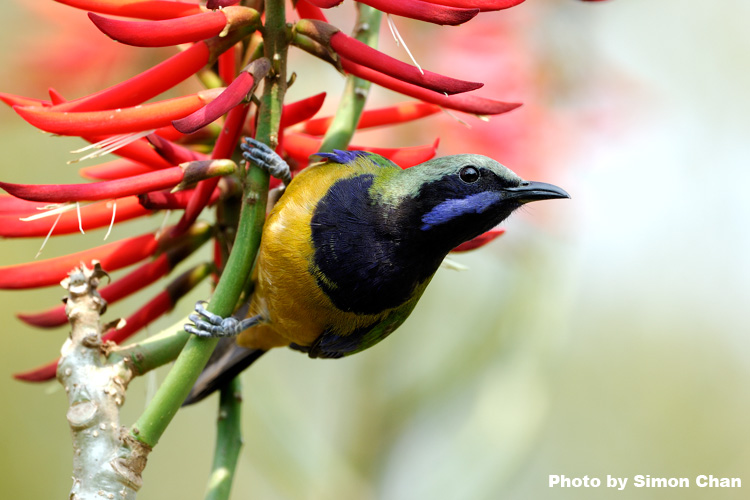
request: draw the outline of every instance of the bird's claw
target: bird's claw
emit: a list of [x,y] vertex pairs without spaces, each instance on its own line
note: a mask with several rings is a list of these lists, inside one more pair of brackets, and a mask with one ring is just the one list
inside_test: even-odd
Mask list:
[[282,180],[285,185],[288,185],[291,180],[291,171],[289,165],[271,148],[267,145],[253,138],[245,136],[240,145],[243,157],[247,162],[252,162],[260,168],[264,169],[272,176]]
[[232,317],[224,318],[207,310],[205,307],[206,301],[197,301],[195,308],[195,313],[189,315],[189,319],[193,322],[184,325],[184,330],[187,332],[203,338],[220,337],[233,337],[258,322],[258,317],[246,318],[242,320]]

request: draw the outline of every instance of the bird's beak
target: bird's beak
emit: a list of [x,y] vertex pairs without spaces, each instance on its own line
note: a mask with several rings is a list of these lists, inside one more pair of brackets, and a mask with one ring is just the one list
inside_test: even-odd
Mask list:
[[504,200],[512,200],[522,204],[530,202],[548,199],[565,198],[570,198],[570,195],[562,189],[554,185],[541,182],[523,181],[520,186],[512,188],[506,188],[503,190],[505,194]]

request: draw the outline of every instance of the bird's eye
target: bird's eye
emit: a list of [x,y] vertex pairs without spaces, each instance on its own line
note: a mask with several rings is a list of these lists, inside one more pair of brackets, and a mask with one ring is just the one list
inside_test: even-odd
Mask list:
[[473,183],[479,180],[480,174],[479,170],[475,167],[470,165],[462,168],[459,173],[459,176],[462,181],[466,183]]

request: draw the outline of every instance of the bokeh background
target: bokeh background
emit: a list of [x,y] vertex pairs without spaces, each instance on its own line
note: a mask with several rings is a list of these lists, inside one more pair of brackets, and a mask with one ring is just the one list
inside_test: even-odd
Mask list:
[[[574,199],[533,204],[507,222],[507,235],[475,252],[451,257],[469,271],[441,270],[408,322],[395,335],[368,352],[338,361],[310,360],[292,351],[272,352],[245,374],[244,445],[232,498],[287,499],[489,500],[494,499],[741,499],[750,487],[750,319],[750,204],[746,197],[750,184],[750,30],[750,3],[744,1],[636,0],[589,3],[567,0],[531,0],[508,11],[484,15],[459,28],[440,28],[396,18],[398,26],[423,67],[488,84],[484,95],[525,102],[525,107],[485,123],[463,115],[470,129],[446,114],[397,129],[359,134],[355,142],[379,146],[408,146],[441,138],[440,154],[475,152],[490,154],[524,176],[565,186]],[[67,330],[36,331],[15,320],[14,312],[45,309],[60,299],[62,289],[0,293],[3,335],[0,353],[0,472],[3,498],[64,498],[69,493],[71,455],[64,393],[55,383],[28,386],[9,377],[56,357]],[[48,85],[72,97],[109,85],[164,57],[161,49],[130,49],[88,34],[84,15],[49,2],[3,2],[0,69],[3,91],[42,98]],[[217,400],[181,411],[150,458],[140,499],[201,498],[211,460]],[[78,141],[44,136],[3,107],[0,111],[3,180],[18,182],[76,182],[75,165],[65,165]],[[743,478],[743,489],[624,489],[549,489],[549,474],[583,477],[694,477],[700,474]],[[327,110],[333,110],[344,79],[301,54],[291,61],[299,79],[289,92],[292,100],[328,90]],[[164,370],[131,383],[122,423],[132,424],[164,375]],[[103,231],[51,239],[42,257],[50,257],[101,243]],[[2,265],[31,260],[40,241],[0,241]],[[158,228],[160,218],[116,226],[116,238]],[[152,334],[183,316],[189,303],[208,294],[204,286],[168,317],[148,330]],[[352,29],[351,4],[332,10],[331,19],[344,30]],[[109,318],[127,315],[139,302],[136,297],[110,308]],[[370,95],[373,105],[404,100],[379,88]],[[383,50],[405,60],[383,26]]]

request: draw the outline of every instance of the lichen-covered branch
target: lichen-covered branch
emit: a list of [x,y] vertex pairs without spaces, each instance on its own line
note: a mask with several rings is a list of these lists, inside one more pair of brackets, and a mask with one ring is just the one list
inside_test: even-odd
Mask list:
[[126,388],[133,374],[124,361],[109,363],[107,357],[108,346],[102,343],[101,313],[106,309],[106,304],[97,291],[100,279],[107,275],[96,261],[92,270],[83,265],[73,270],[61,284],[68,290],[65,308],[72,328],[69,339],[63,344],[57,375],[69,398],[67,417],[71,429],[73,445],[73,483],[70,496],[72,500],[100,500],[104,498],[133,499],[141,485],[141,476],[150,448],[131,439],[119,421],[119,410],[124,401]]

